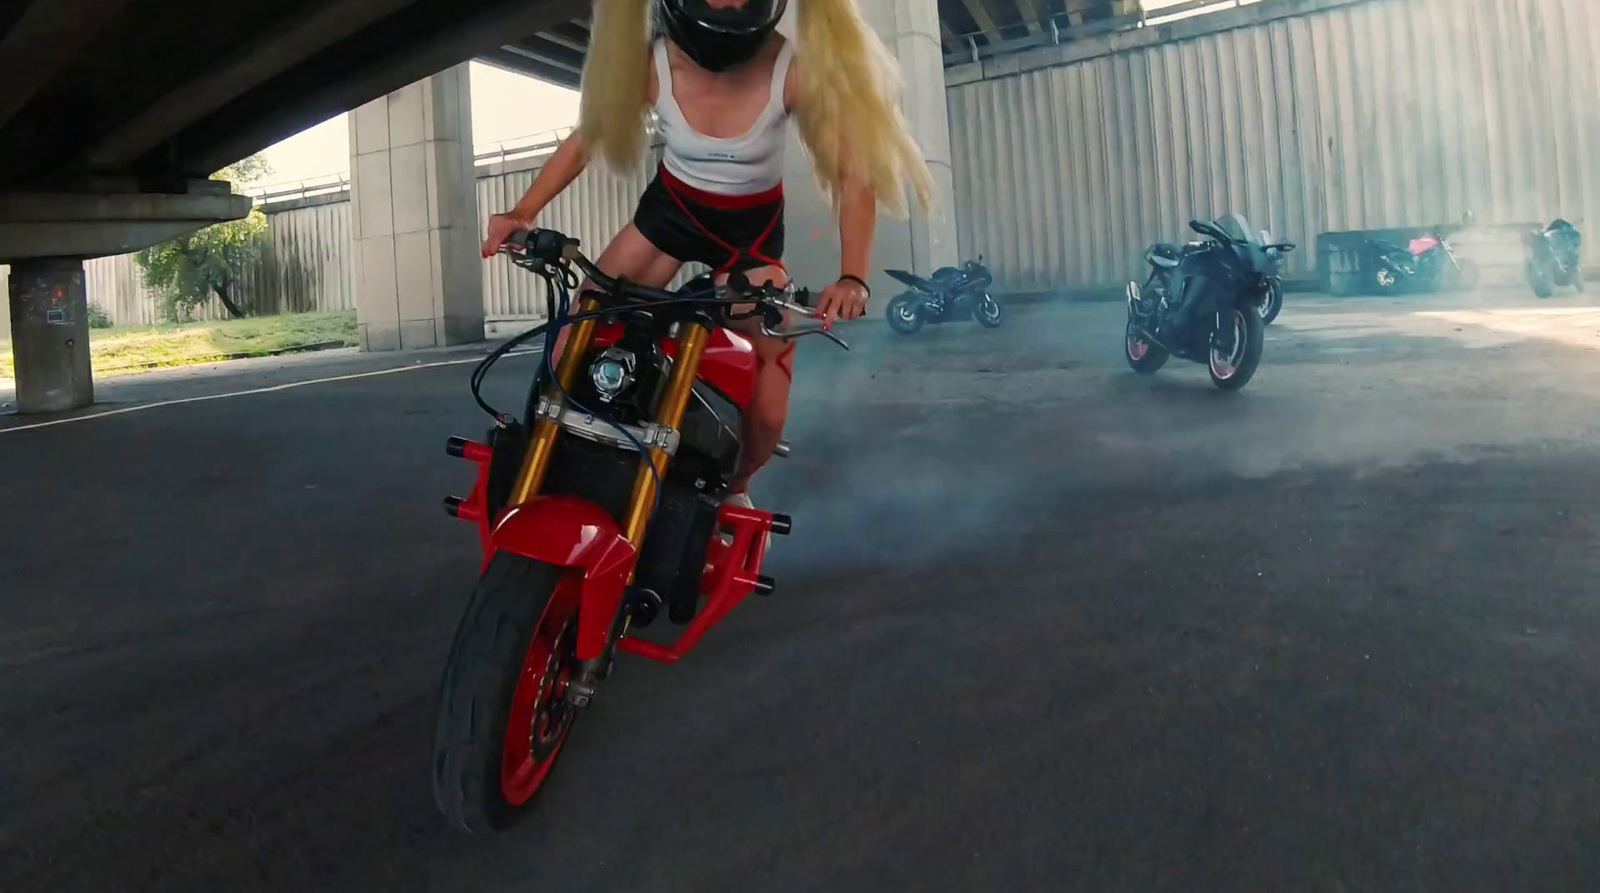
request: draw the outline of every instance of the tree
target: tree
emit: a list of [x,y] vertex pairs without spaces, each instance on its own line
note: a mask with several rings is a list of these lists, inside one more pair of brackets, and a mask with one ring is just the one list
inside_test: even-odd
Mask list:
[[[245,315],[232,298],[232,291],[241,271],[259,256],[267,224],[265,216],[257,207],[244,218],[214,225],[187,236],[140,251],[136,256],[146,286],[163,296],[163,315],[174,322],[192,319],[194,308],[203,304],[214,294],[233,318],[241,318]],[[254,181],[270,174],[272,169],[261,155],[254,155],[213,174],[212,179],[228,181],[237,190],[238,185]]]

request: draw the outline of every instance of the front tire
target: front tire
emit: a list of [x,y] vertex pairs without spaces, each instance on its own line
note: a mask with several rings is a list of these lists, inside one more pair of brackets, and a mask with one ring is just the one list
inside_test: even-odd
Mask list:
[[1546,266],[1536,263],[1530,263],[1527,268],[1526,273],[1528,281],[1537,298],[1546,299],[1553,297],[1555,290],[1555,285],[1549,270]]
[[1165,349],[1148,338],[1143,334],[1132,318],[1127,322],[1125,341],[1125,358],[1132,369],[1137,373],[1144,375],[1154,374],[1167,362],[1169,355]]
[[580,596],[579,579],[565,569],[502,551],[494,556],[471,596],[446,664],[439,706],[432,763],[435,801],[450,823],[470,833],[508,827],[526,811],[558,758],[576,713],[565,701],[565,688],[575,670],[574,652]]
[[1458,261],[1459,269],[1453,277],[1453,290],[1462,291],[1472,291],[1478,287],[1481,275],[1477,264],[1472,260],[1463,258]]
[[1224,322],[1232,321],[1234,330],[1226,348],[1217,346],[1215,334],[1208,358],[1208,368],[1213,382],[1217,387],[1225,390],[1236,391],[1244,387],[1256,372],[1263,354],[1265,325],[1258,313],[1236,308],[1224,316]]
[[1275,278],[1269,282],[1267,293],[1257,306],[1264,325],[1269,325],[1278,317],[1283,305],[1283,296],[1281,286]]
[[986,293],[981,296],[974,308],[974,317],[979,324],[987,328],[996,328],[1001,324],[1003,313],[1001,306],[993,297]]
[[911,335],[917,333],[925,325],[919,302],[912,293],[904,293],[891,300],[886,308],[886,317],[892,330],[903,335]]

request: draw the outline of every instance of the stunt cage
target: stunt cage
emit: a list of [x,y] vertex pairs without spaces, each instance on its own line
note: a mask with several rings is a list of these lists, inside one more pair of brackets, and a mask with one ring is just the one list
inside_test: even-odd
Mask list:
[[[497,552],[507,551],[576,571],[582,576],[575,658],[592,674],[608,664],[612,647],[656,661],[674,664],[750,593],[772,594],[777,582],[760,571],[769,534],[788,535],[793,528],[789,516],[722,503],[706,546],[696,588],[705,605],[693,611],[674,610],[674,620],[691,612],[693,618],[673,643],[665,645],[627,635],[633,620],[653,621],[662,604],[635,586],[642,545],[660,503],[664,479],[681,441],[680,428],[697,379],[746,402],[753,385],[754,359],[716,343],[725,323],[758,318],[764,335],[787,340],[820,334],[848,351],[848,345],[823,326],[781,330],[787,315],[813,316],[810,292],[790,286],[753,285],[739,273],[720,285],[700,275],[675,292],[604,275],[579,249],[579,242],[552,231],[536,230],[514,237],[503,250],[515,264],[536,274],[546,283],[547,321],[501,344],[474,369],[470,387],[476,403],[495,421],[486,443],[451,436],[446,453],[476,465],[476,479],[468,496],[445,498],[447,513],[476,527],[484,571]],[[620,421],[579,402],[571,392],[592,352],[619,340],[623,315],[640,310],[672,319],[661,350],[672,362],[651,420],[638,425]],[[560,433],[640,455],[626,508],[617,516],[576,495],[542,495]],[[492,367],[515,348],[542,337],[544,351],[529,390],[522,422],[490,405],[482,395],[482,383]],[[630,374],[602,356],[589,370],[597,377]],[[573,313],[570,294],[580,286],[579,272],[592,284]],[[569,332],[559,360],[553,359],[561,332]],[[579,706],[588,698],[568,698]]]

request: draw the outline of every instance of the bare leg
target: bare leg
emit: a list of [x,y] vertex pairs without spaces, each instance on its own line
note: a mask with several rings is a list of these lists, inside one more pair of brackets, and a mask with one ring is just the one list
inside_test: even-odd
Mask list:
[[[625,277],[638,284],[657,288],[665,286],[679,270],[681,262],[660,251],[630,223],[611,241],[595,262],[597,267],[608,276]],[[550,358],[552,365],[558,361],[565,346],[568,331],[564,328],[558,335],[554,353]],[[585,291],[594,287],[594,282],[585,279],[574,298],[575,303]]]
[[[747,320],[738,330],[752,340],[758,360],[757,376],[750,408],[742,417],[742,447],[739,467],[730,485],[730,492],[741,493],[747,489],[750,478],[770,460],[781,437],[786,418],[792,375],[793,344],[760,334],[759,320]],[[782,268],[768,267],[748,271],[747,276],[752,283],[787,284],[788,276]]]

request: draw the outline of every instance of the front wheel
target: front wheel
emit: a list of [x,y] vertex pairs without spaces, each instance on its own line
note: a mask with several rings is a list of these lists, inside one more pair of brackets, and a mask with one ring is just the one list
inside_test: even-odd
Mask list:
[[432,764],[435,801],[450,823],[471,833],[507,827],[520,817],[546,779],[565,742],[575,715],[565,696],[577,664],[574,657],[580,596],[579,579],[568,570],[502,551],[492,559],[471,596],[446,665],[437,720]]
[[1283,297],[1281,287],[1277,280],[1273,279],[1268,284],[1267,291],[1257,305],[1258,312],[1262,319],[1264,325],[1269,325],[1278,317],[1283,305]]
[[1553,297],[1555,289],[1555,284],[1548,267],[1543,264],[1534,262],[1527,265],[1526,274],[1529,283],[1537,298],[1546,299]]
[[990,294],[984,293],[974,308],[974,318],[983,326],[989,328],[997,328],[1002,322],[1002,311],[1001,306]]
[[1213,383],[1219,388],[1236,391],[1244,387],[1257,371],[1264,349],[1264,323],[1258,313],[1235,308],[1223,314],[1223,324],[1230,330],[1213,333],[1208,365]]
[[1131,317],[1126,326],[1125,347],[1125,358],[1135,372],[1146,375],[1155,373],[1165,364],[1169,356],[1167,350],[1147,337]]
[[1380,295],[1394,295],[1400,290],[1400,276],[1394,269],[1387,265],[1380,265],[1373,275],[1373,281],[1376,293]]
[[896,297],[890,301],[886,309],[886,316],[891,329],[898,333],[907,335],[916,334],[923,326],[924,322],[919,303],[913,294],[906,293]]
[[1472,260],[1463,258],[1458,261],[1458,268],[1452,282],[1453,290],[1464,291],[1472,291],[1478,287],[1480,279],[1480,272],[1476,263]]

